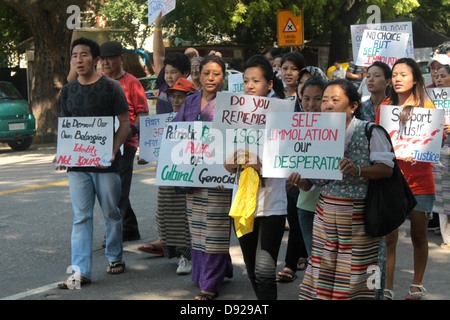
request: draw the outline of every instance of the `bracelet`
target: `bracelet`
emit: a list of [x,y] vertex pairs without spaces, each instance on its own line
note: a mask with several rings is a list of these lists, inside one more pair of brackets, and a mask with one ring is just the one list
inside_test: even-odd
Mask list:
[[358,176],[361,176],[361,168],[358,164]]
[[157,27],[155,27],[154,30],[157,31],[162,31],[162,29]]

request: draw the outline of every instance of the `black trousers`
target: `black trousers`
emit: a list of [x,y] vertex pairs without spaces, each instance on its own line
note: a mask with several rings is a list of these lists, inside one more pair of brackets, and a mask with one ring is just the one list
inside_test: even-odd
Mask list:
[[138,236],[139,234],[138,224],[136,216],[131,206],[129,198],[131,186],[133,170],[133,165],[135,157],[136,151],[135,147],[125,147],[123,154],[121,158],[121,170],[120,174],[122,186],[122,191],[120,200],[118,206],[120,210],[122,218],[123,228],[123,232],[124,238]]
[[276,272],[277,259],[284,231],[286,215],[280,216],[272,216],[255,218],[253,232],[247,234],[239,238],[240,245],[243,255],[248,275],[256,295],[259,300],[277,300],[277,295]]

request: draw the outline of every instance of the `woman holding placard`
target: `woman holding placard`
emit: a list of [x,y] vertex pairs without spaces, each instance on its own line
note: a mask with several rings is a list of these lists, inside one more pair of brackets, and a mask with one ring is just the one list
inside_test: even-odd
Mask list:
[[[253,227],[252,231],[240,233],[237,227],[236,231],[246,266],[248,275],[258,300],[275,300],[277,296],[277,288],[275,274],[278,254],[284,230],[287,205],[287,200],[285,188],[286,179],[276,178],[264,178],[260,177],[255,198],[256,206],[252,216],[253,222]],[[254,55],[247,61],[243,77],[245,94],[250,95],[267,97],[273,88],[276,96],[284,98],[283,84],[280,79],[275,76],[269,60],[264,55]],[[248,167],[253,168],[260,176],[262,165],[258,155],[242,150],[238,150],[226,159],[224,166],[229,172],[238,174],[236,181],[241,182],[241,178]],[[233,194],[233,199],[237,201],[241,186],[236,183]],[[244,201],[250,201],[247,197]],[[232,207],[236,205],[234,201]]]
[[369,179],[381,179],[392,175],[394,153],[390,152],[391,145],[386,136],[375,129],[371,138],[369,151],[365,129],[368,122],[358,119],[360,102],[356,87],[347,80],[341,79],[330,82],[324,92],[321,108],[321,112],[342,112],[346,114],[345,148],[343,157],[338,164],[343,176],[342,180],[318,180],[302,179],[299,173],[292,173],[287,180],[302,190],[310,190],[313,184],[321,190],[314,217],[312,247],[307,269],[299,293],[299,299],[373,299],[379,294],[377,286],[369,286],[371,270],[378,270],[375,274],[379,280],[383,263],[380,248],[383,244],[382,239],[370,237],[365,233],[364,224],[365,200],[367,194]]
[[367,75],[365,79],[368,91],[370,92],[370,98],[365,101],[362,106],[361,115],[361,119],[368,121],[374,122],[376,117],[377,111],[380,104],[386,99],[387,93],[387,89],[391,82],[392,69],[386,64],[380,61],[377,61],[367,68]]
[[[192,244],[191,254],[192,268],[192,280],[200,286],[200,293],[194,298],[198,300],[211,300],[217,296],[225,277],[232,277],[232,266],[229,248],[231,221],[228,215],[231,202],[231,192],[220,187],[215,188],[193,188],[193,192],[186,194],[186,204]],[[226,68],[223,59],[216,55],[208,55],[200,63],[200,81],[203,89],[187,97],[177,115],[172,122],[183,121],[212,121],[214,114],[214,110],[217,92],[221,90],[224,81]]]
[[[433,211],[439,213],[440,231],[443,241],[441,248],[446,249],[450,249],[450,136],[450,123],[445,123],[444,128],[447,137],[441,150],[440,160],[439,164],[435,165],[434,168],[436,188],[436,200]],[[450,87],[450,66],[446,65],[438,69],[436,76],[436,84],[438,88],[446,88]]]
[[[412,283],[406,299],[411,300],[419,300],[425,295],[426,291],[422,284],[422,281],[428,257],[428,248],[427,229],[428,223],[435,199],[435,186],[433,174],[433,165],[429,162],[419,162],[413,161],[412,157],[403,160],[399,160],[398,163],[410,186],[417,201],[417,204],[410,214],[411,226],[411,238],[414,250],[414,275]],[[387,98],[378,109],[376,123],[380,123],[380,111],[384,105],[395,105],[404,107],[400,116],[400,125],[404,125],[415,107],[430,108],[435,108],[432,102],[426,99],[424,80],[419,65],[412,58],[400,58],[394,65],[392,71],[392,89],[388,100]],[[387,252],[387,273],[385,293],[385,298],[390,299],[394,299],[393,284],[396,254],[395,250],[398,238],[398,229],[386,236]]]
[[300,72],[306,65],[305,59],[304,59],[303,55],[297,52],[291,52],[283,56],[281,64],[281,77],[286,86],[285,87],[285,94],[286,98],[294,100],[296,98],[296,94],[297,80]]

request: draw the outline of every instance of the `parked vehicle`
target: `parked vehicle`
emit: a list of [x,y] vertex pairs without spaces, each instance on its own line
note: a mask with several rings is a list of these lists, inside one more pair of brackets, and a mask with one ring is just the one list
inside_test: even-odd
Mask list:
[[22,151],[27,149],[32,145],[33,138],[36,134],[36,121],[28,102],[22,97],[17,89],[10,82],[4,81],[0,81],[0,142],[8,144],[14,151]]
[[138,79],[141,83],[143,87],[146,94],[148,105],[149,110],[149,114],[156,114],[156,104],[159,91],[159,90],[155,88],[155,84],[157,77],[155,76],[149,76],[147,77],[143,77]]

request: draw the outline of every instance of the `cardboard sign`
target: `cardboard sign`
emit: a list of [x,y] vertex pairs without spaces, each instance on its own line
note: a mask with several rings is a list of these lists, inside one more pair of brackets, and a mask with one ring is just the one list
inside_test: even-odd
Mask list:
[[266,115],[270,112],[287,112],[294,111],[295,105],[295,101],[289,100],[248,95],[242,95],[223,92],[219,92],[216,97],[216,103],[214,116],[212,127],[219,130],[225,142],[224,159],[239,149],[249,150],[262,158],[263,152],[266,121]]
[[204,122],[196,121],[194,122],[176,122],[168,123],[164,130],[162,138],[156,175],[156,185],[166,186],[209,187],[214,188],[221,184],[226,188],[232,188],[235,181],[235,175],[230,173],[224,168],[222,156],[216,156],[216,150],[222,150],[222,138],[216,139],[216,130],[212,130],[210,122]]
[[175,9],[176,5],[176,0],[148,0],[148,25],[152,24],[155,20],[159,13],[160,12],[161,12],[163,16]]
[[161,143],[161,139],[165,126],[170,123],[177,113],[172,112],[168,113],[148,116],[141,116],[140,119],[139,147],[139,158],[147,161],[148,162],[157,161],[158,159]]
[[267,118],[263,165],[263,177],[286,178],[293,172],[298,172],[304,178],[342,180],[342,174],[339,170],[339,162],[344,154],[346,120],[345,113],[277,112],[279,113],[268,113]]
[[112,157],[114,134],[114,117],[59,117],[58,122],[57,155],[56,160],[56,166],[77,167],[93,167],[98,165],[107,166],[111,166],[110,160]]
[[446,124],[450,124],[450,88],[448,87],[443,87],[441,88],[427,88],[427,92],[429,97],[434,104],[437,109],[441,109],[444,110],[444,123]]
[[417,107],[413,108],[409,119],[403,127],[400,121],[400,117],[403,107],[395,106],[388,106],[382,105],[380,112],[380,123],[390,135],[394,148],[395,154],[397,159],[404,159],[412,156],[415,161],[439,163],[443,134],[443,117],[444,111],[441,109],[421,108]]
[[277,21],[278,25],[277,29],[278,41],[278,46],[299,46],[303,45],[303,13],[300,9],[300,14],[295,17],[292,11],[286,10],[282,10],[277,12]]
[[375,24],[367,24],[351,25],[351,31],[352,49],[353,59],[356,60],[357,59],[362,39],[363,41],[363,34],[366,29],[373,30],[377,30],[391,32],[398,32],[405,33],[409,34],[408,43],[406,50],[402,55],[402,57],[409,57],[414,59],[414,51],[413,34],[412,21],[397,21],[399,22],[394,22]]
[[376,61],[380,61],[385,63],[391,67],[391,68],[398,59],[403,57],[408,44],[409,34],[405,33],[374,30],[365,29],[363,34],[361,43],[358,54],[357,59],[355,64],[361,66],[370,66]]

